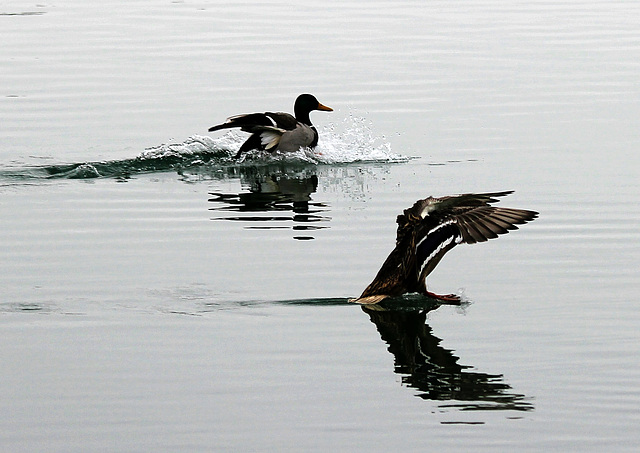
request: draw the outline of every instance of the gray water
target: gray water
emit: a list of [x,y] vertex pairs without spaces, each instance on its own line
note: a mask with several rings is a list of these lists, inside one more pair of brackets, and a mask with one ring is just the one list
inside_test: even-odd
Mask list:
[[[296,2],[70,1],[59,3],[4,2],[0,4],[0,393],[0,448],[6,452],[60,451],[637,451],[640,446],[639,212],[640,4],[633,2]],[[501,205],[539,211],[539,219],[487,244],[456,247],[428,278],[431,291],[463,295],[462,306],[433,305],[411,297],[381,311],[368,311],[348,302],[368,284],[395,243],[395,216],[420,198],[461,193],[515,190]],[[243,135],[205,132],[232,114],[270,110],[291,111],[296,95],[309,91],[335,111],[311,113],[321,135],[318,149],[291,157],[257,157],[237,163],[229,157],[242,144]]]

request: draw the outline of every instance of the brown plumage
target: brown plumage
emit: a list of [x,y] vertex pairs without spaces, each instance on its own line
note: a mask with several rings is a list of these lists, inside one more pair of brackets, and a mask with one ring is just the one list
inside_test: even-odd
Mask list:
[[427,291],[426,278],[446,253],[458,244],[483,242],[519,228],[516,225],[531,221],[539,215],[534,211],[490,206],[499,198],[513,192],[511,191],[493,193],[469,194],[436,198],[431,197],[418,201],[410,208],[397,217],[398,228],[395,248],[385,261],[375,278],[355,302],[366,304],[377,303],[386,298],[413,292],[448,301],[459,300],[458,296],[452,295],[440,296]]

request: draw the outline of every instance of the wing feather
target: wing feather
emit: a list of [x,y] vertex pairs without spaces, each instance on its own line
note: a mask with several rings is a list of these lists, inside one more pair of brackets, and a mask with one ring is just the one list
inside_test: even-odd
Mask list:
[[501,234],[505,234],[510,230],[515,230],[519,228],[515,225],[527,223],[537,217],[537,213],[533,211],[487,206],[486,207],[476,208],[460,214],[454,215],[458,220],[462,235],[465,243],[483,242],[489,239],[495,238]]
[[517,225],[526,223],[536,218],[539,214],[534,211],[490,206],[499,201],[500,197],[510,194],[512,191],[477,194],[467,194],[437,198],[431,197],[419,200],[397,217],[398,225],[395,248],[385,261],[375,278],[362,294],[360,300],[367,303],[376,303],[384,297],[415,291],[427,293],[426,278],[446,253],[460,242],[472,244],[495,238],[512,230],[518,229]]
[[290,114],[282,112],[267,112],[266,115],[272,122],[272,126],[282,129],[287,130],[293,130],[297,127],[298,122],[295,117]]
[[477,222],[475,222],[468,216],[459,216],[457,224],[462,229],[466,231],[467,235],[470,239],[464,242],[470,243],[483,242],[487,240],[478,228]]
[[460,217],[465,218],[469,226],[474,228],[479,235],[480,236],[475,238],[480,242],[483,242],[489,239],[496,238],[498,235],[490,228],[490,224],[486,223],[486,218],[482,214],[477,212],[472,211]]
[[504,234],[508,232],[507,226],[511,225],[506,222],[502,222],[498,223],[494,220],[492,216],[492,212],[488,212],[484,217],[481,213],[477,212],[472,214],[477,221],[482,223],[484,227],[489,230],[492,234],[486,234],[487,238],[489,239],[497,237],[497,235]]
[[275,127],[281,129],[290,130],[295,129],[297,122],[294,116],[287,113],[281,112],[267,112],[263,113],[257,113],[241,114],[229,117],[224,123],[210,127],[209,132],[230,128],[239,128],[245,132],[254,132],[255,127]]
[[276,127],[266,126],[259,126],[252,129],[251,132],[257,133],[260,135],[261,143],[267,151],[277,147],[283,134],[288,131]]

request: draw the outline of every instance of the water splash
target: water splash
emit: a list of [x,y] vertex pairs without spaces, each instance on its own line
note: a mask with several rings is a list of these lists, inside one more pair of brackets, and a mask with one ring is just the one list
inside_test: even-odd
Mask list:
[[[307,163],[319,165],[328,164],[375,163],[400,163],[407,162],[410,158],[392,152],[390,143],[385,141],[384,137],[377,137],[373,132],[371,122],[362,117],[351,114],[340,125],[332,124],[318,127],[320,138],[316,149],[303,148],[293,153],[275,153],[251,151],[240,157],[239,162],[254,162],[258,159],[265,162]],[[230,132],[225,136],[228,144],[237,139],[237,143],[233,144],[234,149],[238,149],[248,135]]]
[[320,142],[314,150],[303,148],[293,153],[272,153],[264,151],[251,151],[242,155],[240,159],[234,159],[237,150],[247,138],[247,134],[231,131],[214,138],[208,136],[194,135],[181,143],[164,144],[147,149],[135,158],[119,160],[24,167],[0,167],[0,180],[67,179],[88,179],[104,177],[121,178],[125,179],[135,174],[159,172],[176,171],[182,174],[191,169],[204,168],[208,170],[239,168],[260,165],[328,165],[362,163],[404,163],[410,159],[392,152],[390,144],[381,137],[375,137],[370,123],[366,119],[350,114],[340,126],[332,125],[320,128]]
[[386,141],[384,136],[378,138],[373,132],[371,122],[362,117],[351,114],[342,122],[344,131],[340,133],[336,132],[337,127],[332,124],[320,129],[320,141],[314,153],[319,163],[329,164],[365,162],[398,163],[407,162],[409,158],[392,152],[390,143]]

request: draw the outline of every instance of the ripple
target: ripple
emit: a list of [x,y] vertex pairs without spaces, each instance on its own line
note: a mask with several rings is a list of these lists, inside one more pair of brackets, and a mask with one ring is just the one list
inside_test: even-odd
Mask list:
[[259,165],[290,164],[328,165],[362,163],[405,163],[411,158],[392,153],[390,144],[380,137],[374,135],[370,125],[365,118],[357,117],[351,115],[342,126],[343,132],[337,133],[333,124],[321,131],[322,140],[315,149],[303,148],[296,152],[286,153],[259,151],[250,151],[237,160],[233,156],[246,138],[246,134],[231,131],[215,139],[207,136],[193,135],[183,142],[164,144],[149,148],[134,158],[118,160],[21,167],[5,167],[0,170],[0,180],[23,181],[37,179],[90,179],[103,177],[128,178],[135,174],[174,171],[181,173],[201,167],[206,168],[210,171]]

